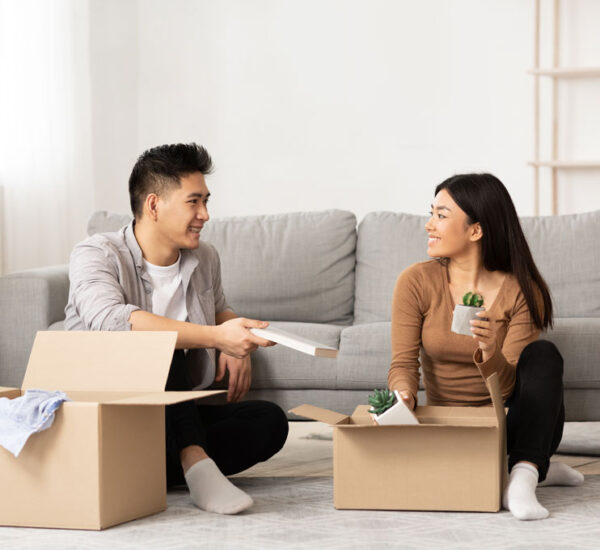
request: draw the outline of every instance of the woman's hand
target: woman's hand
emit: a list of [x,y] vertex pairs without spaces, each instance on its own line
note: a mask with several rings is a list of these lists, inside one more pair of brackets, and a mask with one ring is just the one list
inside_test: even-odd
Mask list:
[[480,319],[470,321],[473,338],[477,339],[479,348],[482,350],[482,358],[485,363],[493,354],[496,349],[497,343],[495,324],[492,319],[490,319],[487,311],[481,311],[476,314]]
[[415,401],[410,392],[405,390],[402,390],[398,392],[402,398],[403,401],[409,409],[409,410],[413,411],[415,408]]

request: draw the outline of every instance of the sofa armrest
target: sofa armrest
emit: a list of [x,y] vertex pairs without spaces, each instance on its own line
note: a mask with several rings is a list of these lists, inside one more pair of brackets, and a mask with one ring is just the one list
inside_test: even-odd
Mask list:
[[64,319],[64,309],[67,303],[69,288],[68,265],[61,265],[18,272],[0,277],[0,385],[20,387],[25,371],[35,335],[38,330],[45,330],[53,323]]

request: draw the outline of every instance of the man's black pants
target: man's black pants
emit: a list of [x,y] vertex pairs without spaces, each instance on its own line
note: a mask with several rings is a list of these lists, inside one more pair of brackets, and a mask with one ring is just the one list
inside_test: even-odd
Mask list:
[[[190,445],[200,445],[214,461],[224,475],[230,475],[244,470],[259,462],[267,460],[282,448],[286,440],[288,432],[288,422],[285,414],[276,404],[266,401],[249,401],[219,405],[198,405],[193,402],[185,402],[165,407],[166,425],[167,476],[167,486],[184,484],[185,480],[179,456],[182,449]],[[166,391],[187,391],[193,389],[186,370],[184,351],[175,350],[166,386]]]
[[563,397],[563,358],[555,345],[549,341],[539,340],[528,344],[521,353],[516,370],[516,381],[513,393],[505,403],[510,408],[507,417],[507,449],[509,457],[509,471],[518,461],[528,461],[537,465],[539,473],[539,481],[543,481],[546,477],[551,456],[555,453],[562,438],[565,416]]

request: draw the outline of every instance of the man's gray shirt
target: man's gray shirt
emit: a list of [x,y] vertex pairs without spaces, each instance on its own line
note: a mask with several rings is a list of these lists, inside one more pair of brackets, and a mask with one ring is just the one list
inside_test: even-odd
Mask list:
[[[69,269],[70,285],[65,324],[66,330],[98,330],[121,331],[131,330],[129,319],[133,311],[139,310],[152,311],[152,285],[144,266],[142,251],[134,235],[133,222],[116,232],[96,234],[76,245],[71,255]],[[181,249],[181,274],[189,321],[203,325],[215,325],[215,315],[229,308],[222,287],[219,255],[211,244],[200,241],[197,250]],[[215,373],[215,349],[190,349],[185,357],[194,388],[205,388],[213,382]]]

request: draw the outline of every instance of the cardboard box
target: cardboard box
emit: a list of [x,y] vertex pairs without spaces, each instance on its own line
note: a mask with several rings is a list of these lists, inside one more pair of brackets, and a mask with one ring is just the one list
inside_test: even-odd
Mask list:
[[17,458],[0,446],[0,525],[89,529],[101,529],[166,510],[165,429],[164,406],[216,394],[222,391],[164,392],[177,335],[173,332],[48,332],[37,333],[21,389],[0,388],[0,397],[16,398],[29,388],[65,391],[72,401],[65,402],[57,412],[52,427],[43,432],[32,435]]
[[297,415],[333,425],[334,506],[339,509],[478,511],[495,512],[500,510],[502,491],[506,482],[506,418],[496,373],[486,380],[493,403],[492,407],[456,407],[418,406],[415,413],[421,424],[386,426],[374,425],[366,405],[359,405],[352,415],[348,416],[309,405],[303,405],[289,411]]

